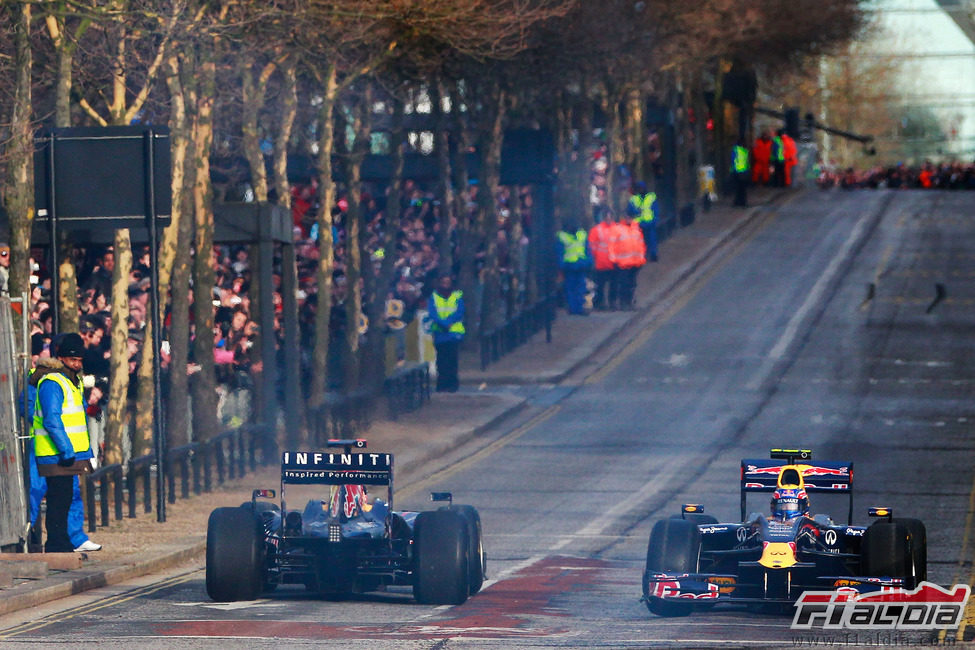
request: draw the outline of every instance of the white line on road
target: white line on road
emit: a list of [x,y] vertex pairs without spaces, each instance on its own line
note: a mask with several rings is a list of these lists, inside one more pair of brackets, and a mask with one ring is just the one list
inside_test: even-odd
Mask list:
[[[590,537],[602,535],[614,523],[633,510],[645,507],[650,498],[662,488],[669,484],[677,474],[681,473],[692,459],[691,455],[683,454],[674,459],[669,459],[664,470],[658,473],[641,487],[637,493],[626,495],[607,511],[576,532],[562,537],[550,547],[549,551],[558,551],[564,548],[579,537]],[[695,455],[700,457],[696,462],[704,462],[705,458],[701,455]]]
[[814,285],[801,306],[793,315],[779,339],[769,352],[758,373],[746,386],[751,390],[755,390],[763,383],[775,364],[781,359],[792,344],[809,313],[821,300],[827,288],[838,274],[843,263],[849,256],[852,250],[862,237],[867,226],[873,215],[867,213],[860,218],[837,254],[833,257],[825,270]]

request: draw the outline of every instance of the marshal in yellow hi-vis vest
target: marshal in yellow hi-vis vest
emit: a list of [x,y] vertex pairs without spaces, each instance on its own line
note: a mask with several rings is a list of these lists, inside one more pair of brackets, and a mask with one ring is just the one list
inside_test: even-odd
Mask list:
[[568,264],[575,264],[586,257],[587,232],[579,228],[574,235],[564,231],[557,232],[557,236],[563,247],[563,257],[562,262]]
[[[434,304],[439,319],[443,320],[454,314],[457,310],[459,301],[464,294],[460,291],[453,291],[449,297],[445,298],[435,291],[432,295]],[[462,321],[458,321],[450,325],[448,332],[454,334],[461,335],[465,334],[465,329]],[[434,322],[431,326],[431,330],[435,332],[441,332],[442,328]]]
[[637,213],[633,221],[637,223],[649,223],[654,221],[655,217],[653,206],[657,198],[655,192],[648,192],[642,195],[638,194],[631,196],[629,202]]
[[43,426],[44,415],[39,398],[41,385],[47,381],[56,381],[62,389],[63,397],[61,419],[66,433],[72,445],[73,453],[78,454],[88,451],[91,445],[88,432],[83,392],[80,384],[73,384],[61,373],[55,372],[44,375],[37,384],[38,396],[35,400],[34,416],[31,431],[34,441],[36,457],[59,456],[59,451],[50,434]]

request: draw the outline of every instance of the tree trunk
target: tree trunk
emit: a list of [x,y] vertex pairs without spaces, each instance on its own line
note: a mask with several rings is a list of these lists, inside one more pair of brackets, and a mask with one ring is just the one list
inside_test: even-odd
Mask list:
[[645,140],[644,121],[644,96],[639,87],[633,87],[626,92],[626,153],[625,160],[631,171],[631,179],[636,180],[646,180],[646,175],[644,167],[643,144]]
[[717,64],[713,103],[711,109],[711,116],[714,126],[713,130],[712,157],[714,161],[717,191],[721,192],[726,180],[729,169],[729,164],[726,156],[722,155],[724,145],[726,130],[723,91],[723,81],[725,73],[730,69],[731,63],[722,57]]
[[80,321],[77,278],[74,256],[74,243],[67,231],[60,229],[58,246],[59,252],[58,263],[59,261],[58,298],[57,304],[58,314],[58,327],[61,332],[78,332]]
[[297,90],[297,74],[295,61],[289,57],[280,67],[283,79],[282,95],[277,134],[273,148],[273,157],[274,185],[277,195],[278,204],[289,209],[291,205],[291,196],[287,173],[287,162],[288,148],[297,114],[298,103]]
[[[15,85],[13,92],[9,132],[6,144],[6,189],[2,194],[5,208],[10,220],[11,250],[11,261],[9,270],[8,289],[11,296],[16,297],[29,290],[31,231],[34,214],[33,140],[31,71],[33,63],[30,35],[32,3],[22,1],[14,25],[14,58],[11,68],[16,71]],[[18,328],[20,320],[15,318]]]
[[110,464],[123,462],[123,444],[124,436],[128,435],[128,409],[129,367],[127,342],[128,336],[128,280],[132,265],[132,258],[129,229],[120,229],[115,232],[114,244],[115,264],[112,276],[112,282],[110,380],[108,402],[106,411],[105,448],[105,463]]
[[478,206],[480,230],[484,238],[485,246],[484,266],[482,272],[482,281],[484,296],[481,308],[481,328],[494,328],[501,324],[501,314],[498,265],[498,214],[496,200],[500,177],[500,160],[503,132],[504,106],[506,95],[499,83],[495,81],[489,85],[488,95],[484,98],[485,106],[484,126],[480,134],[479,150],[481,158],[478,197]]
[[196,103],[192,135],[194,175],[193,200],[196,229],[195,246],[196,253],[193,268],[194,306],[194,360],[201,367],[193,382],[193,440],[204,441],[220,432],[214,405],[216,398],[213,337],[214,316],[211,297],[215,281],[215,271],[212,257],[214,226],[212,206],[213,193],[211,184],[209,159],[213,138],[213,112],[215,92],[215,64],[212,51],[212,43],[206,42],[201,45],[200,60],[197,67],[196,82],[199,86],[196,92]]
[[[446,91],[442,77],[438,76],[435,83],[431,84],[431,99],[436,120],[436,149],[438,172],[436,195],[440,203],[439,239],[438,243],[439,265],[441,273],[450,273],[453,267],[453,246],[452,237],[455,208],[455,200],[451,176],[450,139],[450,131],[447,116],[443,110],[443,101]],[[398,213],[398,190],[390,194],[397,202]],[[456,111],[456,107],[451,105],[451,112]]]
[[239,72],[241,80],[242,120],[241,128],[243,149],[250,171],[252,188],[255,201],[262,202],[267,200],[268,186],[264,157],[261,148],[261,135],[259,123],[259,115],[265,101],[265,95],[268,75],[263,72],[255,74],[253,56],[246,54],[242,58]]
[[153,435],[155,386],[153,371],[154,358],[153,335],[153,319],[148,317],[143,331],[144,335],[144,340],[139,357],[137,373],[138,390],[135,413],[135,429],[132,442],[133,455],[138,456],[150,453],[153,449]]
[[171,307],[171,320],[166,336],[170,346],[170,359],[166,378],[168,389],[164,403],[166,410],[167,440],[170,447],[177,447],[189,442],[189,404],[187,370],[189,346],[189,283],[193,238],[192,207],[187,204],[193,182],[193,168],[186,165],[189,137],[184,89],[180,79],[181,69],[179,57],[173,56],[168,60],[166,78],[170,96],[170,116],[172,172],[172,223],[165,229],[160,256],[160,306],[163,317],[166,312],[167,296]]
[[[78,290],[77,275],[74,260],[74,245],[67,232],[62,229],[58,243],[58,257],[59,261],[58,278],[58,300],[56,304],[60,332],[79,332]],[[70,41],[65,38],[63,17],[48,15],[46,19],[49,34],[56,48],[57,60],[57,75],[55,85],[55,127],[70,127],[70,91],[72,84],[72,68],[75,41]]]
[[310,416],[321,404],[327,389],[332,293],[332,276],[334,264],[332,207],[336,204],[334,182],[332,176],[332,156],[334,148],[335,119],[334,111],[338,90],[336,65],[328,63],[321,80],[322,84],[322,104],[320,108],[320,126],[318,159],[319,177],[319,209],[317,218],[319,259],[316,272],[317,298],[312,366],[312,383],[308,402]]
[[345,217],[346,247],[346,321],[345,336],[348,355],[345,361],[344,387],[347,392],[355,390],[359,387],[360,373],[360,351],[358,326],[362,310],[362,291],[360,284],[363,274],[363,235],[365,230],[361,202],[361,166],[370,145],[370,124],[371,104],[370,93],[366,90],[363,97],[354,100],[352,109],[353,117],[351,129],[355,139],[346,160],[347,199],[348,207]]
[[480,301],[477,290],[476,261],[478,241],[475,220],[476,216],[469,205],[470,197],[469,177],[467,164],[468,132],[466,120],[469,112],[460,110],[463,99],[460,88],[454,82],[450,87],[451,109],[457,140],[453,158],[453,166],[455,182],[455,195],[454,210],[457,221],[458,257],[460,262],[458,284],[464,295],[466,314],[465,327],[468,333],[466,340],[470,342],[477,341],[480,321]]
[[400,196],[404,163],[403,150],[405,135],[402,125],[403,105],[400,99],[393,97],[393,114],[390,141],[392,164],[390,183],[387,193],[388,197],[385,212],[385,225],[379,245],[384,251],[378,272],[373,280],[369,300],[366,307],[369,325],[366,339],[367,343],[364,365],[366,370],[365,378],[371,391],[378,393],[382,389],[386,374],[386,326],[384,316],[388,289],[391,283],[396,259],[395,242],[400,220]]

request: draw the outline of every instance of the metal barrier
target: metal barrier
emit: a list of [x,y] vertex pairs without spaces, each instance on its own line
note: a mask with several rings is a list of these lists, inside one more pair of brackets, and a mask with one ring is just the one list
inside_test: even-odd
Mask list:
[[95,532],[97,524],[97,518],[95,505],[96,488],[99,494],[100,503],[101,525],[104,527],[109,525],[109,486],[113,486],[112,495],[114,503],[115,519],[120,521],[123,516],[123,468],[121,464],[113,464],[104,467],[90,474],[85,475],[86,495],[86,506],[88,513],[88,532]]
[[324,396],[321,406],[314,412],[309,414],[313,419],[309,426],[313,431],[313,444],[323,447],[328,439],[337,438],[352,438],[369,426],[371,411],[374,401],[374,397],[365,391],[357,391],[349,394],[333,392],[327,392]]
[[144,513],[152,513],[151,484],[152,467],[155,462],[155,456],[151,454],[131,459],[128,463],[126,475],[126,487],[128,494],[129,518],[135,518],[138,488],[138,479],[142,479],[144,498]]
[[168,480],[168,503],[175,503],[176,497],[176,469],[180,474],[180,497],[185,499],[190,497],[190,482],[192,474],[194,494],[200,494],[201,490],[199,466],[193,460],[201,443],[190,443],[185,445],[168,450],[167,454]]
[[546,342],[551,342],[551,328],[555,318],[558,294],[551,294],[533,304],[499,327],[482,333],[479,339],[481,369],[485,370],[489,364],[495,362],[525,342],[544,327],[546,334]]
[[[226,431],[207,441],[189,444],[167,450],[167,458],[170,471],[166,477],[169,503],[175,503],[177,496],[176,484],[177,472],[180,479],[179,498],[187,498],[194,494],[212,491],[214,465],[218,485],[256,470],[258,465],[277,461],[276,442],[266,425],[248,425]],[[86,476],[86,508],[88,515],[88,532],[95,532],[98,525],[107,526],[109,522],[109,503],[113,500],[116,520],[123,518],[123,502],[127,501],[129,518],[135,518],[140,497],[139,490],[141,486],[145,513],[152,512],[152,478],[156,470],[155,454],[130,459],[124,467],[120,464],[106,466]],[[97,514],[102,516],[99,524]]]
[[416,363],[396,369],[384,382],[384,392],[387,398],[387,402],[389,417],[394,420],[398,419],[399,414],[414,411],[422,407],[425,402],[429,402],[431,397],[431,388],[429,367],[428,363]]

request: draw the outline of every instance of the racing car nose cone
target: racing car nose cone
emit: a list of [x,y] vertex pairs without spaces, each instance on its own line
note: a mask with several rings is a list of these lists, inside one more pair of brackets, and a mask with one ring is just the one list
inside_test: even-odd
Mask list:
[[765,544],[759,564],[768,568],[787,568],[796,564],[795,552],[793,548],[789,543],[781,542],[770,542]]

